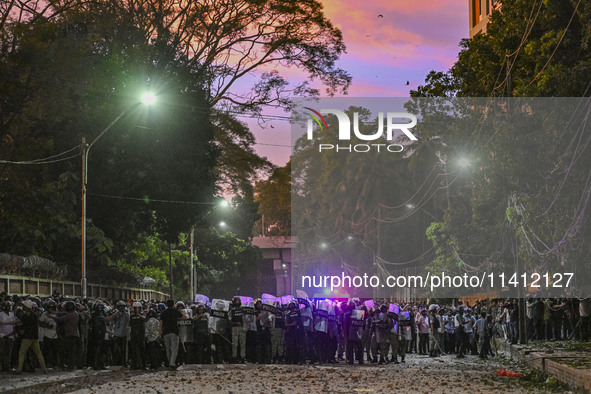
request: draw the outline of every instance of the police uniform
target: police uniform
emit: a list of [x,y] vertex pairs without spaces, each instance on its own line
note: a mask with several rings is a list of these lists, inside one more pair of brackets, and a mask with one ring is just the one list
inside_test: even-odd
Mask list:
[[375,322],[375,338],[379,348],[380,357],[379,362],[381,364],[387,362],[387,356],[389,348],[389,335],[390,331],[393,327],[393,323],[392,320],[385,311],[384,308],[384,312],[380,312],[376,317]]
[[232,333],[232,354],[234,362],[244,361],[246,357],[246,334],[245,329],[243,326],[243,319],[242,310],[241,306],[237,306],[232,304],[229,317],[230,317],[230,321]]
[[358,310],[353,310],[345,313],[344,318],[344,328],[347,333],[347,350],[346,348],[347,361],[349,364],[353,364],[355,354],[355,359],[359,361],[359,364],[364,364],[363,357],[363,351],[362,342],[363,332],[366,322],[364,318],[364,311]]
[[399,353],[401,357],[401,362],[405,363],[405,357],[407,346],[412,337],[412,325],[413,323],[411,319],[410,312],[404,311],[399,314],[398,321],[398,333],[400,342],[399,345]]
[[283,361],[285,356],[284,343],[284,334],[285,322],[284,311],[278,306],[275,311],[274,325],[271,329],[272,353],[273,360],[277,363]]
[[302,339],[304,334],[303,329],[302,321],[299,310],[295,304],[286,312],[285,327],[285,335],[286,357],[287,361],[293,363],[300,363],[302,362],[299,343]]

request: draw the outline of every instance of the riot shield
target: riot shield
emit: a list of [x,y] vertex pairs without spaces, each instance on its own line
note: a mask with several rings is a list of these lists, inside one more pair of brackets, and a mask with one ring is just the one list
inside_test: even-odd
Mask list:
[[243,326],[245,330],[252,331],[257,331],[256,319],[255,300],[251,297],[244,297],[240,297],[242,304],[242,310]]
[[279,297],[281,305],[288,305],[290,301],[295,301],[294,297],[290,295],[286,295]]
[[270,327],[268,328],[274,327],[275,316],[276,312],[276,302],[277,298],[269,294],[264,293],[262,299],[262,305],[260,322],[263,327]]
[[328,318],[328,331],[331,337],[334,337],[339,335],[338,321],[336,313],[336,302],[334,302],[330,300],[325,300],[329,303]]
[[310,304],[307,299],[298,298],[301,320],[302,318],[302,324],[305,331],[313,331],[313,320],[312,309]]
[[194,303],[198,304],[200,303],[206,305],[210,305],[209,302],[210,301],[208,297],[204,295],[200,294],[195,294],[194,301]]
[[365,311],[357,309],[351,311],[351,325],[349,331],[349,337],[348,335],[349,340],[354,340],[361,341],[363,334],[363,330],[365,323],[364,319],[365,315]]
[[398,321],[399,327],[399,336],[400,334],[402,339],[411,340],[412,337],[411,332],[411,323],[410,312],[406,311],[402,311],[404,312],[399,313],[399,317]]
[[228,321],[228,316],[231,302],[226,300],[214,299],[212,302],[210,318],[209,319],[209,328],[212,334],[219,334],[223,335]]
[[375,322],[376,334],[376,341],[379,343],[383,343],[388,342],[389,338],[388,336],[390,332],[390,328],[392,327],[391,318],[388,313],[380,312],[377,317]]
[[328,333],[328,323],[330,304],[330,300],[317,300],[317,306],[315,319],[314,324],[314,330],[321,332]]

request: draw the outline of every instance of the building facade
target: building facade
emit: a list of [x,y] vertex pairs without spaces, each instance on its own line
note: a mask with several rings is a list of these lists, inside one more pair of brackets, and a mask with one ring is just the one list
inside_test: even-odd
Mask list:
[[493,10],[500,9],[501,3],[499,0],[469,0],[469,37],[472,38],[477,34],[482,32],[486,33],[486,28]]

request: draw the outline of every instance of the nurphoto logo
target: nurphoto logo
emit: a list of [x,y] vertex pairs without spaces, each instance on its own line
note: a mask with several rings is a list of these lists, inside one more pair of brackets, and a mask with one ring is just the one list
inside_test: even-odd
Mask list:
[[[339,141],[351,141],[352,137],[351,128],[353,131],[354,137],[362,141],[376,141],[384,136],[384,118],[386,123],[385,132],[385,137],[387,141],[392,141],[395,135],[394,131],[399,130],[412,141],[417,141],[417,137],[409,130],[413,127],[417,125],[417,120],[416,116],[408,113],[396,112],[388,112],[385,117],[383,112],[378,113],[378,124],[377,131],[372,134],[365,134],[360,131],[360,127],[359,114],[354,111],[352,123],[349,117],[344,111],[333,109],[322,109],[318,111],[308,107],[303,107],[310,112],[305,112],[309,117],[307,124],[307,139],[311,141],[314,137],[314,122],[318,125],[319,129],[329,131],[328,125],[323,114],[332,114],[336,116],[338,121],[338,137]],[[360,153],[364,153],[372,151],[403,152],[404,145],[392,143],[388,144],[384,143],[368,143],[341,145],[342,144],[324,144],[319,144],[319,152],[333,150],[338,152],[343,151]],[[400,121],[405,119],[410,119],[410,122]]]

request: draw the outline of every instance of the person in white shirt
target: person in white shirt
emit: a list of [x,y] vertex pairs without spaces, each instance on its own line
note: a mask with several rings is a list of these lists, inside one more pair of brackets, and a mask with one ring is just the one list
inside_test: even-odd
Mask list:
[[46,311],[39,317],[39,326],[43,328],[43,341],[42,351],[48,368],[54,368],[58,365],[59,341],[56,328],[57,328],[57,324],[54,319],[50,315],[51,313],[55,314],[57,311],[57,305],[54,300],[49,300],[45,305]]
[[14,344],[13,331],[14,326],[5,324],[16,321],[17,320],[12,311],[12,304],[9,300],[2,303],[2,309],[0,312],[0,360],[2,372],[9,372],[12,370],[11,365],[11,357]]

